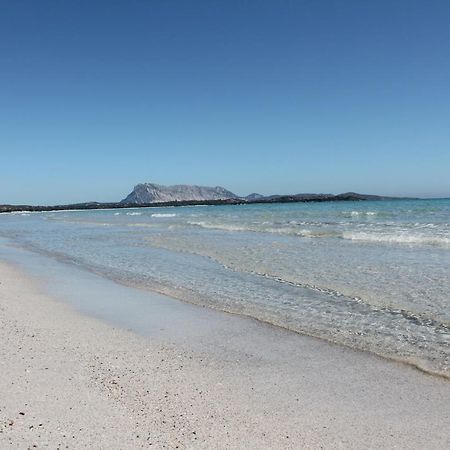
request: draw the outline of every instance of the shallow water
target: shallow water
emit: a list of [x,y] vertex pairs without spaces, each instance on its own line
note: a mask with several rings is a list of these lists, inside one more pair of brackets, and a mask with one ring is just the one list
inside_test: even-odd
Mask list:
[[414,364],[426,370],[450,376],[450,200],[314,203],[262,205],[209,206],[10,214],[0,216],[0,234],[19,245],[70,261],[122,282],[152,289],[192,302],[250,316],[300,332]]

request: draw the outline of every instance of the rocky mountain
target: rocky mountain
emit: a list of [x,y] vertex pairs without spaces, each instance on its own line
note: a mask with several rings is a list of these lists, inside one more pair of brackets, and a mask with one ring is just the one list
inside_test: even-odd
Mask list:
[[218,186],[214,187],[210,187],[191,185],[179,185],[167,186],[151,183],[143,183],[135,186],[133,190],[121,203],[130,204],[142,204],[168,202],[191,201],[198,201],[221,200],[238,198],[238,196],[222,187]]
[[243,198],[248,201],[253,201],[261,199],[265,198],[264,197],[264,196],[258,193],[254,193],[247,195],[247,196]]

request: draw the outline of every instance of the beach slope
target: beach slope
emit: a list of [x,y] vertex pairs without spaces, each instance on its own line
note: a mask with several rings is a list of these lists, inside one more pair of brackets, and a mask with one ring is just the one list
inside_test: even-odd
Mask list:
[[[227,341],[214,355],[201,353],[187,344],[179,346],[156,339],[149,339],[81,314],[42,293],[38,282],[10,265],[0,264],[0,448],[224,448],[435,448],[450,448],[450,385],[448,381],[424,374],[406,366],[249,321],[249,339],[253,340],[248,352],[227,349]],[[289,356],[275,349],[284,336],[289,347],[295,343],[296,351]],[[253,328],[259,329],[258,339],[252,339]]]

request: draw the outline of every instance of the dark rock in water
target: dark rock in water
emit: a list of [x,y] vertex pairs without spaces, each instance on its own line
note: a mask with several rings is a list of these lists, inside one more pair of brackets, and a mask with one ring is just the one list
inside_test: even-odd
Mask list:
[[238,198],[238,196],[222,187],[210,187],[191,185],[181,185],[165,186],[152,183],[143,183],[135,186],[133,190],[121,203],[132,204],[161,203],[162,202],[197,201],[220,200]]
[[310,193],[286,195],[277,195],[263,196],[251,199],[246,198],[248,203],[278,203],[301,202],[313,202],[336,201],[357,201],[380,200],[400,200],[406,198],[381,196],[355,193],[351,192],[336,195],[332,194],[314,194]]
[[381,196],[365,194],[360,194],[353,192],[349,192],[345,193],[339,194],[335,196],[336,200],[384,200],[399,199],[401,198],[393,197]]

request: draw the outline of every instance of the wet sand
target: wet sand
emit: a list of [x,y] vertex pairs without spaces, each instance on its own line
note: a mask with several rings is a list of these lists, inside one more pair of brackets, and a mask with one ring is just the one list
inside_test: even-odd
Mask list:
[[52,287],[11,264],[0,263],[0,448],[112,448],[123,449],[146,448],[334,448],[394,448],[441,449],[450,447],[450,382],[424,373],[411,367],[262,324],[256,321],[201,308],[113,283],[91,274],[69,276],[53,265],[48,275],[54,282]]

